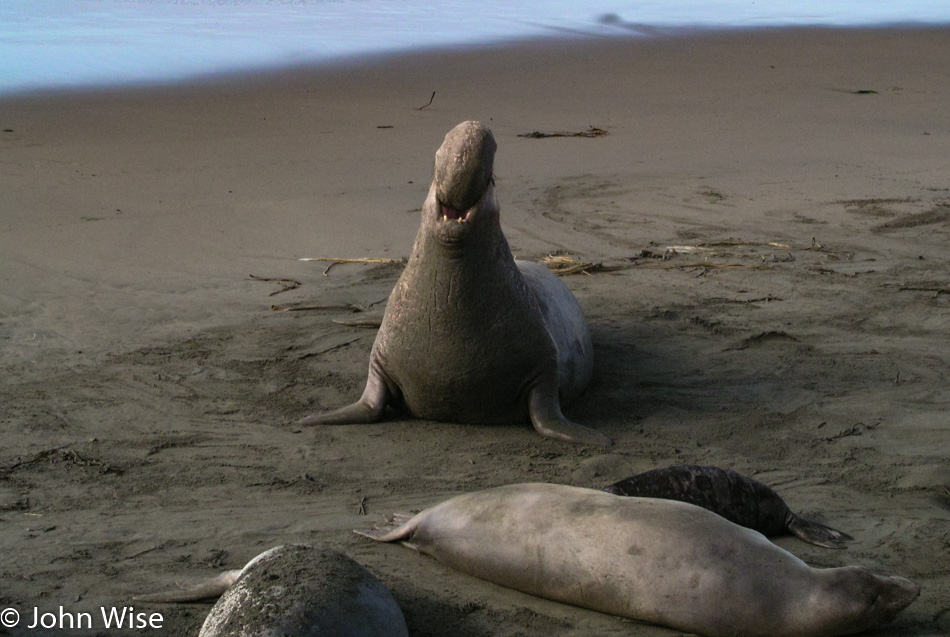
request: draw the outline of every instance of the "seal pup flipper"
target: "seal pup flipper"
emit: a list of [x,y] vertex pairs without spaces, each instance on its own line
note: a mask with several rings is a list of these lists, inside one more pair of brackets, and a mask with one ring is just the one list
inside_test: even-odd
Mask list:
[[566,418],[561,411],[558,394],[551,383],[537,385],[530,393],[528,403],[530,419],[536,431],[543,436],[566,442],[604,446],[610,446],[614,443],[610,438],[590,428],[578,424]]
[[226,571],[214,578],[206,580],[192,586],[182,587],[176,591],[170,591],[134,596],[133,600],[142,602],[157,603],[191,602],[219,598],[238,578],[242,572],[242,569]]
[[788,531],[803,541],[826,548],[839,549],[845,548],[845,543],[855,539],[848,534],[834,529],[816,521],[801,517],[791,512],[787,527]]
[[313,414],[300,420],[299,424],[304,426],[317,425],[332,425],[365,424],[378,422],[381,418],[386,406],[390,401],[391,393],[374,359],[370,363],[367,381],[362,396],[356,403],[323,414]]

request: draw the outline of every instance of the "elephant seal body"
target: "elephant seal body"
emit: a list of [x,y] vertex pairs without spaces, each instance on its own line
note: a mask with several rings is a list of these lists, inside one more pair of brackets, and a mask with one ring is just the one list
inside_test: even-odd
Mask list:
[[327,413],[307,417],[302,424],[353,424],[379,421],[387,405],[419,418],[461,423],[498,423],[530,419],[540,434],[575,443],[609,445],[609,437],[565,419],[559,404],[578,395],[590,381],[593,366],[591,341],[582,311],[568,288],[541,264],[515,262],[501,228],[492,172],[496,144],[488,128],[476,122],[464,122],[448,133],[436,156],[434,174],[422,212],[421,226],[406,267],[391,294],[371,355],[366,387],[358,403]]
[[408,631],[401,611],[389,591],[370,572],[340,552],[303,545],[285,545],[270,549],[254,558],[241,571],[229,571],[215,579],[188,590],[138,597],[139,601],[189,601],[222,595],[211,610],[200,631],[199,637],[280,637],[286,635],[303,637],[408,637]]
[[861,567],[815,569],[770,542],[759,533],[734,524],[700,507],[668,500],[622,497],[594,490],[552,484],[527,484],[506,486],[459,496],[423,511],[391,532],[356,532],[380,541],[399,541],[465,573],[524,592],[586,608],[713,637],[828,637],[859,632],[887,621],[916,598],[920,588],[904,578],[878,576]]
[[753,529],[767,536],[773,536],[791,533],[806,542],[828,548],[844,548],[845,542],[854,539],[849,535],[795,514],[774,490],[762,483],[730,470],[710,466],[677,465],[638,474],[610,485],[602,490],[616,495],[677,500],[705,508],[741,526]]

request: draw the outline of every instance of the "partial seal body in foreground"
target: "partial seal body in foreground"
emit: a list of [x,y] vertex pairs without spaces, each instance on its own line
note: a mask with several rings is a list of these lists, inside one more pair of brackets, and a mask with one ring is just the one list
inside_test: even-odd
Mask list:
[[658,498],[677,500],[705,508],[741,526],[753,529],[767,536],[773,536],[791,533],[806,542],[828,548],[844,548],[845,542],[853,539],[850,535],[797,515],[791,511],[782,498],[767,485],[730,470],[710,466],[676,465],[642,473],[617,482],[603,489],[607,493],[623,496]]
[[566,419],[560,405],[578,395],[590,381],[593,367],[592,345],[584,315],[569,289],[540,263],[516,263],[502,231],[492,172],[496,144],[489,129],[478,122],[464,122],[450,131],[436,154],[434,174],[422,212],[422,222],[408,262],[391,295],[371,354],[367,384],[360,401],[332,412],[307,417],[302,424],[353,424],[379,421],[388,405],[418,418],[461,423],[495,423],[531,420],[538,433],[574,443],[609,445],[607,436]]
[[274,637],[289,635],[296,637],[408,637],[408,632],[403,615],[391,593],[366,569],[339,552],[302,545],[284,545],[270,549],[254,558],[241,570],[229,571],[214,579],[189,589],[138,597],[137,601],[154,602],[192,601],[220,596],[202,626],[199,637],[235,637],[239,636]]
[[876,575],[861,567],[815,569],[768,541],[762,534],[734,524],[700,507],[670,500],[622,497],[595,490],[552,484],[518,484],[462,495],[423,511],[391,532],[356,532],[380,541],[399,541],[465,573],[524,592],[586,608],[714,637],[828,637],[859,632],[884,623],[919,596],[919,588],[907,579]]

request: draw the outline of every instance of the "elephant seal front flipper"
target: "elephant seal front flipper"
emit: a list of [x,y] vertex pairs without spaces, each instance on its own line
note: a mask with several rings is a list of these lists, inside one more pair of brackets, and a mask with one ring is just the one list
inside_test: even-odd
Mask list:
[[377,367],[371,355],[371,360],[365,388],[361,397],[357,402],[322,414],[313,414],[300,420],[299,424],[306,426],[315,425],[369,424],[380,420],[387,405],[390,401],[390,393],[382,373]]
[[192,602],[218,598],[233,584],[237,581],[244,569],[226,571],[214,578],[204,581],[192,586],[183,586],[177,590],[134,596],[132,600],[150,603],[175,603]]
[[410,258],[391,295],[371,353],[366,387],[359,401],[341,409],[304,418],[300,424],[359,424],[379,421],[388,405],[416,418],[459,423],[504,423],[530,420],[538,432],[547,437],[582,444],[611,445],[611,440],[605,435],[566,419],[560,405],[576,397],[589,383],[593,368],[593,349],[584,315],[569,289],[542,264],[515,262],[502,230],[492,171],[496,143],[488,128],[477,122],[463,122],[450,131],[436,154],[433,178],[422,211],[420,228]]
[[578,424],[566,418],[561,411],[557,387],[551,379],[534,387],[529,395],[529,414],[532,424],[537,432],[543,436],[567,442],[605,446],[609,446],[612,442],[609,438],[592,429]]

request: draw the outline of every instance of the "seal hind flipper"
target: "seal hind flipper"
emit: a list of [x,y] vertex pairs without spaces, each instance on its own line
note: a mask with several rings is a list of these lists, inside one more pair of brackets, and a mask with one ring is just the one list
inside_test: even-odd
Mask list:
[[375,409],[372,405],[365,403],[362,399],[355,403],[326,413],[318,414],[313,414],[302,419],[297,423],[304,426],[325,425],[368,424],[378,422],[381,417],[383,409]]
[[529,398],[529,413],[532,424],[537,432],[546,437],[577,444],[586,444],[604,446],[611,446],[614,442],[608,437],[595,430],[573,422],[565,417],[561,411],[559,398],[551,383],[533,388]]
[[391,398],[391,393],[376,362],[372,356],[366,384],[361,398],[356,402],[347,406],[325,413],[313,414],[302,419],[297,423],[303,426],[327,425],[368,424],[378,422]]
[[407,521],[394,528],[393,527],[403,515],[397,514],[382,528],[378,528],[370,530],[366,530],[358,529],[354,530],[355,534],[380,542],[393,542],[398,541],[403,545],[415,551],[419,551],[419,547],[410,540],[417,529],[419,524],[421,514],[414,516]]
[[419,513],[394,512],[391,517],[391,524],[388,526],[401,526],[405,524],[417,515]]
[[243,570],[231,570],[222,573],[217,577],[203,581],[193,586],[180,586],[180,590],[163,592],[134,596],[132,600],[150,603],[161,603],[192,602],[218,598],[237,580]]
[[845,543],[855,539],[848,534],[834,529],[816,521],[792,514],[787,527],[788,531],[803,541],[826,548],[839,549],[845,548]]

